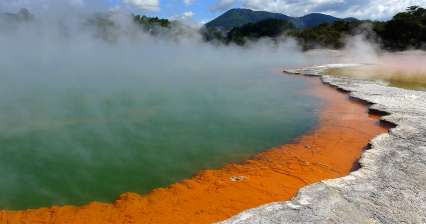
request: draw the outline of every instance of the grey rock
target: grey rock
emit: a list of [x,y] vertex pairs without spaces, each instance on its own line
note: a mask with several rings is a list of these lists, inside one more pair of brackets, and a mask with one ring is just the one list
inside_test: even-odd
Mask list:
[[244,224],[327,223],[426,223],[426,92],[390,87],[376,81],[369,81],[340,77],[320,75],[322,70],[328,66],[322,66],[306,69],[289,71],[294,74],[304,74],[321,76],[323,82],[349,92],[351,96],[372,103],[370,109],[388,114],[381,119],[397,126],[387,133],[380,135],[371,140],[371,149],[366,151],[360,160],[361,168],[345,177],[331,180],[327,180],[302,188],[296,197],[290,201],[273,203],[245,211],[220,224]]

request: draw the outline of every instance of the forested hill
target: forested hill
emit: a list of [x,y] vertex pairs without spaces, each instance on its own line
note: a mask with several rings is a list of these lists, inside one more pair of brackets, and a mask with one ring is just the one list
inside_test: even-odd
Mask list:
[[343,19],[319,13],[313,13],[306,15],[302,17],[292,17],[282,14],[278,13],[274,13],[263,11],[255,11],[248,9],[231,9],[215,19],[206,24],[206,28],[213,29],[220,29],[226,31],[228,31],[236,27],[240,27],[247,24],[259,22],[263,20],[270,19],[283,20],[292,23],[295,27],[300,28],[307,28],[316,26],[323,23],[332,23],[336,21],[353,21],[357,19],[353,18],[347,18]]
[[344,47],[346,37],[361,34],[367,38],[381,45],[382,48],[389,50],[426,49],[426,9],[416,6],[408,7],[405,12],[401,12],[395,15],[391,20],[383,22],[377,21],[358,21],[346,22],[338,21],[331,24],[322,24],[318,26],[302,30],[297,30],[289,34],[297,39],[304,49],[310,49],[320,47],[332,48],[336,49]]
[[315,19],[315,14],[311,14],[305,17],[312,27],[302,28],[293,25],[295,21],[290,22],[275,18],[267,19],[258,22],[250,23],[237,27],[232,28],[229,32],[221,29],[211,28],[204,29],[203,33],[205,40],[217,43],[231,44],[232,43],[243,45],[249,40],[255,41],[261,38],[269,38],[278,41],[284,37],[291,37],[297,40],[303,49],[307,50],[315,48],[325,48],[338,49],[344,47],[346,37],[360,34],[364,35],[370,40],[381,44],[382,48],[389,50],[422,49],[426,50],[426,9],[416,6],[411,6],[405,11],[397,14],[390,20],[385,22],[377,21],[362,21],[354,19],[336,20],[330,19],[325,23]]

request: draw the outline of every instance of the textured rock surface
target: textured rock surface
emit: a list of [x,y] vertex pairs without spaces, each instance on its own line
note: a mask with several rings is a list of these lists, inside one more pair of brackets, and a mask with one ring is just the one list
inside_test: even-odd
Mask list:
[[[381,119],[396,125],[389,133],[378,136],[371,141],[371,149],[365,152],[360,161],[362,168],[343,178],[325,181],[303,188],[292,201],[274,203],[246,211],[221,223],[225,224],[290,223],[426,223],[426,92],[389,87],[377,82],[338,77],[322,76],[323,82],[332,85],[349,92],[352,97],[358,98],[372,103],[370,109],[388,114]],[[318,75],[324,68],[341,65],[331,65],[291,71],[289,72],[297,74]]]

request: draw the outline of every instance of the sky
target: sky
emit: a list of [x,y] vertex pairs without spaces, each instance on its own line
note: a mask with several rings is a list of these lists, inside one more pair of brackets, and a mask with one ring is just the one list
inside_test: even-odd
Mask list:
[[119,9],[128,10],[137,14],[142,14],[164,18],[192,21],[199,23],[205,23],[218,16],[222,13],[232,8],[249,8],[255,10],[263,10],[282,13],[292,16],[301,16],[313,12],[323,13],[339,17],[355,17],[361,19],[388,20],[396,13],[404,10],[409,6],[418,5],[426,8],[426,0],[0,0],[0,11],[14,10],[24,7],[35,10],[48,8],[49,4],[57,5],[62,3],[68,5],[83,7],[93,7],[109,9]]

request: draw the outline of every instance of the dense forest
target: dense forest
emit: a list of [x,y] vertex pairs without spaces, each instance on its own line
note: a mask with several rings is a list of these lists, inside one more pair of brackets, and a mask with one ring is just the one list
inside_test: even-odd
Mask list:
[[331,23],[324,23],[317,26],[303,29],[297,28],[284,21],[276,19],[270,19],[254,23],[247,24],[240,27],[236,27],[228,32],[207,28],[202,31],[205,41],[212,41],[216,43],[244,45],[248,40],[254,41],[261,38],[271,38],[276,40],[277,37],[291,37],[296,39],[300,44],[304,50],[319,48],[325,48],[338,49],[344,47],[346,37],[361,34],[365,35],[367,39],[376,41],[384,48],[390,50],[421,49],[426,49],[426,9],[416,6],[411,6],[406,11],[397,14],[390,20],[385,22],[371,21],[347,20],[342,20]]
[[393,19],[387,22],[383,23],[375,23],[374,30],[378,35],[381,39],[384,47],[390,49],[403,50],[409,48],[422,49],[426,49],[426,9],[417,6],[413,6],[408,8],[406,12],[399,13],[393,17]]
[[248,39],[252,40],[256,40],[263,37],[276,38],[284,34],[284,32],[289,31],[295,29],[294,25],[290,22],[283,20],[271,19],[267,19],[256,23],[250,23],[246,25],[240,27],[234,28],[228,33],[225,39],[228,43],[233,42],[241,45],[245,44],[246,40]]
[[114,17],[118,16],[111,13],[100,13],[90,17],[85,21],[84,25],[88,31],[94,31],[96,37],[110,41],[114,41],[121,35],[125,33],[131,33],[136,31],[141,30],[146,33],[153,35],[157,35],[166,34],[170,33],[173,27],[178,27],[177,22],[167,20],[155,17],[149,17],[141,15],[132,15],[131,18],[133,21],[135,26],[132,28],[139,28],[141,29],[134,30],[122,26],[122,24],[118,23]]

